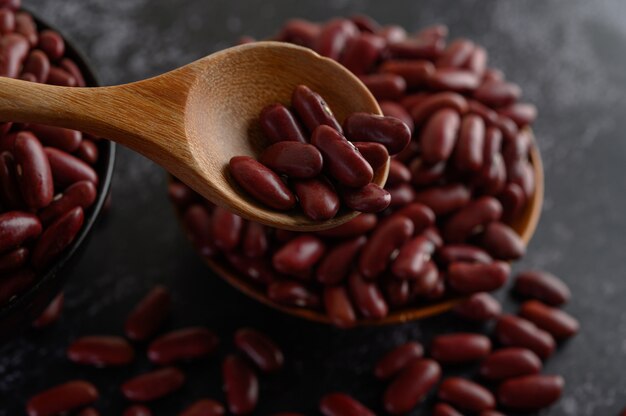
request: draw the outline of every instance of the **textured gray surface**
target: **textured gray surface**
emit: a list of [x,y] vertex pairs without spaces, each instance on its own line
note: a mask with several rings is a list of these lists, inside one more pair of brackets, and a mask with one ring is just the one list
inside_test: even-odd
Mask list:
[[[542,220],[525,259],[516,268],[541,267],[562,276],[572,288],[574,299],[567,309],[582,321],[582,333],[561,347],[547,365],[547,372],[563,373],[567,383],[565,397],[544,415],[617,415],[626,402],[626,282],[623,264],[626,251],[626,188],[624,179],[626,112],[626,3],[620,1],[440,1],[330,1],[74,0],[27,0],[25,5],[66,32],[85,52],[106,84],[133,81],[171,69],[235,42],[240,35],[269,36],[286,18],[299,16],[317,20],[360,12],[371,14],[384,23],[398,23],[410,29],[437,22],[449,24],[453,36],[468,36],[487,46],[492,61],[523,87],[525,98],[539,105],[541,113],[536,132],[546,165],[546,198]],[[122,318],[134,302],[157,281],[173,288],[176,306],[170,327],[204,323],[222,334],[226,351],[233,328],[250,324],[270,332],[285,348],[290,364],[282,374],[262,379],[260,415],[287,409],[316,415],[316,401],[325,392],[338,389],[352,393],[377,410],[382,386],[368,374],[372,361],[390,346],[409,338],[427,339],[433,334],[464,328],[445,316],[399,327],[342,332],[288,318],[249,301],[211,275],[192,252],[176,223],[164,192],[165,173],[145,159],[121,149],[113,189],[113,208],[105,223],[98,228],[86,254],[67,287],[67,308],[60,324],[40,333],[29,333],[0,348],[0,415],[21,415],[26,397],[46,387],[69,378],[84,377],[95,380],[103,395],[98,407],[107,415],[121,414],[124,403],[115,384],[137,371],[149,368],[144,360],[131,369],[96,371],[67,364],[63,356],[68,342],[80,334],[120,333]],[[191,379],[180,396],[156,402],[156,414],[171,415],[198,396],[222,397],[218,362],[214,360],[187,367]],[[509,311],[517,305],[501,293]]]

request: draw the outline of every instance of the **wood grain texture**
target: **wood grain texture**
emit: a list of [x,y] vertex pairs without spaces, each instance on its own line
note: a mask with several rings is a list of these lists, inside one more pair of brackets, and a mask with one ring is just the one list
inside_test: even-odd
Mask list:
[[[275,227],[301,231],[319,230],[334,227],[355,217],[357,213],[345,210],[332,220],[321,222],[310,220],[298,211],[278,212],[268,208],[251,198],[235,184],[227,169],[230,158],[239,155],[257,155],[267,145],[258,125],[258,115],[266,105],[277,102],[289,105],[293,89],[300,84],[305,84],[324,97],[340,122],[351,113],[359,111],[381,114],[378,104],[366,87],[353,75],[339,64],[303,47],[275,42],[257,42],[224,50],[157,77],[125,85],[94,88],[70,88],[31,83],[0,77],[0,120],[41,123],[75,129],[110,139],[144,155],[166,169],[210,201],[227,208],[246,218]],[[374,182],[382,186],[386,182],[388,163],[375,173]]]

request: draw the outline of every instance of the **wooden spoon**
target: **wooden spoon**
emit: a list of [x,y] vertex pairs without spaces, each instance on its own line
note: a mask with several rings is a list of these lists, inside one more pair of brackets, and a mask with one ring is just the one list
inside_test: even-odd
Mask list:
[[[379,106],[367,88],[354,75],[334,61],[323,57],[306,48],[280,42],[257,42],[227,49],[157,77],[125,85],[94,88],[71,88],[39,84],[0,77],[0,120],[39,123],[74,129],[110,139],[142,154],[162,166],[207,199],[248,219],[279,228],[302,231],[317,230],[335,227],[355,217],[357,212],[343,211],[330,221],[314,222],[298,212],[280,212],[267,208],[250,197],[234,183],[227,170],[229,158],[239,155],[256,155],[267,145],[258,125],[258,115],[264,107],[275,102],[289,104],[293,90],[298,84],[305,84],[324,97],[340,122],[354,111],[381,114]],[[390,162],[376,172],[374,182],[382,186],[386,180]]]

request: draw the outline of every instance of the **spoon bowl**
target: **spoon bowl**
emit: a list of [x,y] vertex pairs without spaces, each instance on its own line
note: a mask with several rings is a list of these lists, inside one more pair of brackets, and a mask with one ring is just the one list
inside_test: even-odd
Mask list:
[[[45,85],[0,77],[0,119],[21,122],[35,122],[74,129],[110,139],[142,154],[160,165],[207,199],[248,219],[279,228],[301,231],[321,230],[335,227],[355,217],[358,213],[345,210],[329,221],[314,221],[295,211],[278,212],[257,202],[238,187],[228,173],[228,164],[231,157],[241,155],[257,156],[266,144],[258,125],[258,116],[265,106],[277,102],[289,104],[294,87],[303,83],[324,97],[340,123],[354,111],[382,115],[376,100],[360,80],[341,65],[306,48],[285,43],[268,41],[242,45],[221,51],[157,77],[125,85],[96,88],[73,88]],[[381,186],[386,182],[390,161],[375,173],[373,182]]]

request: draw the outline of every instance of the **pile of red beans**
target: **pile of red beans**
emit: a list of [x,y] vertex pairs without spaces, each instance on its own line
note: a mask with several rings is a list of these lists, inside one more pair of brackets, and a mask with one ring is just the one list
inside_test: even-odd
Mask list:
[[[272,144],[263,151],[258,160],[245,156],[235,156],[229,162],[230,171],[237,183],[256,199],[277,210],[290,210],[298,203],[305,215],[314,220],[327,220],[335,217],[340,208],[340,197],[348,209],[372,213],[383,211],[391,202],[391,194],[373,182],[374,172],[385,165],[390,155],[396,154],[406,147],[412,137],[409,127],[396,117],[386,117],[363,113],[355,113],[347,117],[342,128],[335,118],[330,108],[321,96],[304,85],[299,85],[293,92],[292,103],[295,113],[279,103],[268,106],[261,112],[259,120],[266,137]],[[309,141],[296,116],[303,122],[310,135]],[[286,184],[280,175],[286,178]]]
[[[98,161],[98,147],[94,140],[77,131],[41,125],[0,122],[0,306],[31,286],[38,275],[45,271],[64,250],[73,242],[83,225],[86,210],[96,201],[98,176],[93,167]],[[57,32],[49,30],[38,31],[31,15],[19,9],[20,1],[0,1],[0,76],[23,79],[28,81],[66,86],[84,86],[85,82],[77,65],[65,55],[65,42]]]

